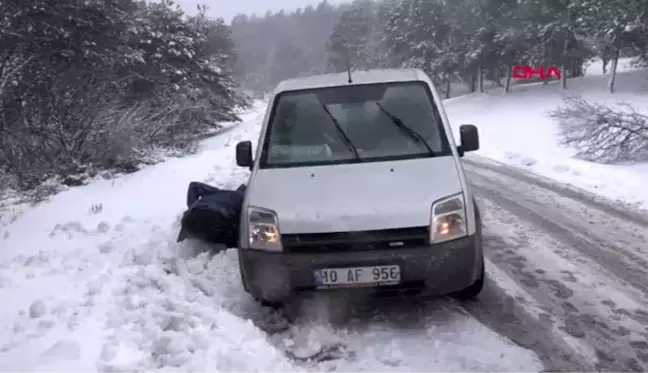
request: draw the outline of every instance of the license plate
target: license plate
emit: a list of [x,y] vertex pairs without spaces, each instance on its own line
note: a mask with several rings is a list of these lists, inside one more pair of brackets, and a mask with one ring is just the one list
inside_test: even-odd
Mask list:
[[341,287],[381,286],[392,285],[399,284],[401,279],[400,272],[400,267],[397,265],[389,265],[385,266],[356,267],[338,268],[328,268],[316,270],[314,272],[315,283],[318,288]]

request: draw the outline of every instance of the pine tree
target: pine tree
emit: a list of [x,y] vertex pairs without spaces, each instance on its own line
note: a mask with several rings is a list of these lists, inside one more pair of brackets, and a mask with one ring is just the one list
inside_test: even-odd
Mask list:
[[379,67],[379,54],[380,42],[378,32],[376,11],[374,2],[370,0],[356,0],[351,4],[349,8],[342,13],[339,21],[334,28],[327,44],[328,59],[330,67],[335,71],[346,71],[348,61],[355,69],[369,69]]

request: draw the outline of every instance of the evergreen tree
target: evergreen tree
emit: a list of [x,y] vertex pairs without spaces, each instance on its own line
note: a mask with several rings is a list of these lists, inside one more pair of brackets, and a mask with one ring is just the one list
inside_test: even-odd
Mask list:
[[329,66],[335,71],[346,71],[348,61],[354,69],[368,69],[377,67],[380,63],[378,50],[380,41],[377,34],[379,30],[376,16],[375,3],[370,0],[357,0],[352,3],[350,7],[342,13],[339,21],[335,26],[328,42],[327,47]]
[[158,3],[130,0],[62,0],[54,2],[39,0],[10,0],[0,3],[4,18],[0,26],[0,169],[1,175],[9,175],[15,188],[30,189],[51,176],[66,179],[68,175],[82,172],[91,173],[103,168],[134,169],[152,147],[173,148],[189,146],[196,136],[218,127],[220,121],[238,120],[236,109],[248,104],[247,99],[239,94],[233,76],[235,56],[229,28],[222,21],[209,21],[201,13],[196,17],[188,17],[170,1]]

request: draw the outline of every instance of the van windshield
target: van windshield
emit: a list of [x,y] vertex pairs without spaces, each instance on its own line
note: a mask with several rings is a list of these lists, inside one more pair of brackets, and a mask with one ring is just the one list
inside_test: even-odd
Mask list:
[[375,84],[342,86],[280,93],[275,99],[266,133],[260,161],[260,168],[292,167],[399,160],[452,155],[439,113],[427,85],[423,82],[400,82]]

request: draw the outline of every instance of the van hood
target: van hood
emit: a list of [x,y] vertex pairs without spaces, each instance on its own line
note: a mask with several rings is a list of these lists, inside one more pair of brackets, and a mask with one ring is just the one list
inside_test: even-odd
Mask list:
[[258,170],[246,192],[247,205],[266,208],[274,211],[278,214],[280,232],[287,234],[308,233],[324,233],[350,231],[360,231],[425,226],[430,224],[431,204],[442,198],[462,191],[461,183],[453,156],[411,160],[279,169],[264,169]]

